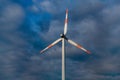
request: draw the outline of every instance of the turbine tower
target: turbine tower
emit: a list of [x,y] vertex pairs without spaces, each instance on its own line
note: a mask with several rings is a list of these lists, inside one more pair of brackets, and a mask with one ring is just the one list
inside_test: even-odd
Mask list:
[[67,30],[68,18],[68,9],[66,9],[66,14],[64,28],[64,33],[62,34],[60,34],[60,38],[55,41],[47,47],[40,52],[40,53],[44,53],[43,52],[57,44],[58,42],[62,41],[62,80],[65,80],[65,40],[71,44],[72,45],[84,51],[89,54],[90,54],[90,51],[86,50],[85,48],[71,40],[66,37]]

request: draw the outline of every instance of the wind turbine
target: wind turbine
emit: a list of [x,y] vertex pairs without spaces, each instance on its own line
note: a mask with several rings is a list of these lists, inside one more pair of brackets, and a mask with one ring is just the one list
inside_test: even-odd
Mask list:
[[68,9],[66,9],[66,14],[64,28],[64,33],[62,34],[60,34],[60,38],[55,41],[47,47],[40,52],[40,53],[44,53],[43,52],[57,44],[58,42],[62,41],[62,80],[65,80],[65,40],[74,46],[84,51],[89,54],[90,54],[90,51],[86,50],[85,48],[71,40],[66,37],[67,30],[68,18]]

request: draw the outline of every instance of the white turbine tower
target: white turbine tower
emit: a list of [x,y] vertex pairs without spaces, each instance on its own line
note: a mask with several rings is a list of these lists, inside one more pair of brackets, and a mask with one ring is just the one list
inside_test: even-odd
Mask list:
[[40,52],[41,53],[42,53],[53,46],[57,44],[58,42],[62,41],[62,80],[65,80],[65,40],[74,46],[84,51],[89,54],[90,54],[90,51],[87,50],[80,45],[71,40],[66,37],[67,30],[68,18],[68,9],[66,9],[66,15],[64,29],[64,34],[60,34],[60,38],[55,41],[47,47]]

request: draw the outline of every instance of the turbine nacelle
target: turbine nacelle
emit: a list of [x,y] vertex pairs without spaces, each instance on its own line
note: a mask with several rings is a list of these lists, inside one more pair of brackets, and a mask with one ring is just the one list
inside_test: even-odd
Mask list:
[[63,34],[60,34],[61,38],[63,38],[67,40],[69,39]]

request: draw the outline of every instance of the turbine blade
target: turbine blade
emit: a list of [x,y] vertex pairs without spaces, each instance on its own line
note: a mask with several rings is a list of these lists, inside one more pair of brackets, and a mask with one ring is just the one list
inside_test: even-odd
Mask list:
[[47,47],[40,51],[40,53],[42,53],[48,49],[52,47],[63,39],[60,38],[58,39],[48,46]]
[[67,41],[71,44],[80,49],[84,51],[89,54],[91,53],[91,52],[87,50],[80,45],[71,40],[68,39]]
[[68,20],[68,9],[66,9],[66,14],[65,21],[64,30],[64,34],[65,36],[67,32],[67,28]]

